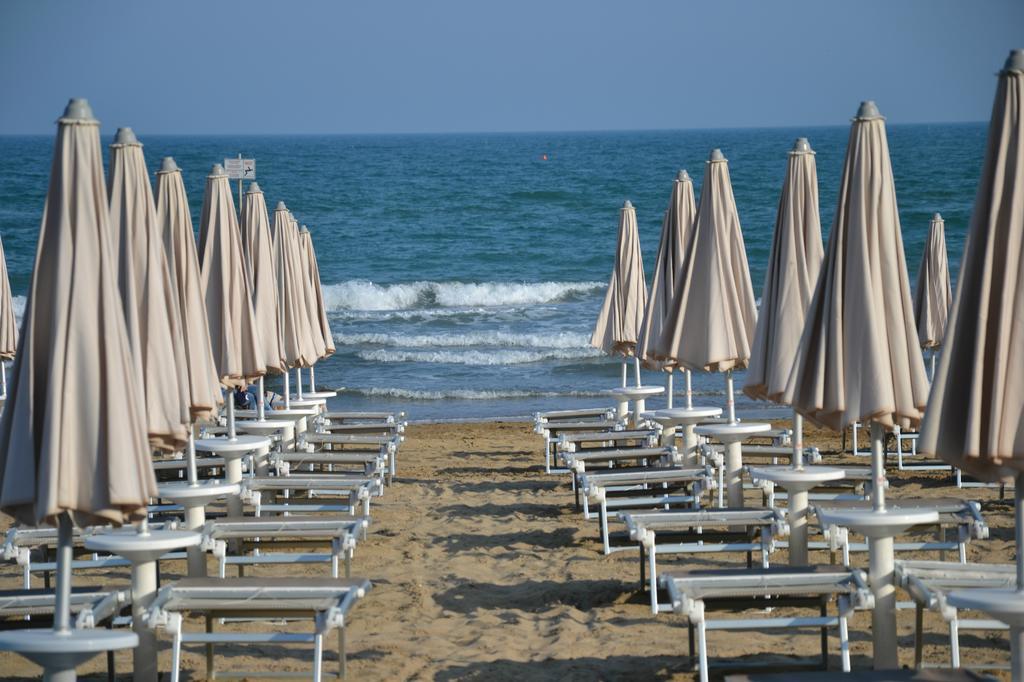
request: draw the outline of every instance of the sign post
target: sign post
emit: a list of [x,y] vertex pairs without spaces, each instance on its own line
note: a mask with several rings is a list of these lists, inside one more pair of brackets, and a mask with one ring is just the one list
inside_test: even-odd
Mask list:
[[238,179],[238,203],[239,219],[241,219],[243,204],[243,180],[255,180],[255,159],[243,159],[240,153],[237,158],[224,158],[224,167],[229,179]]

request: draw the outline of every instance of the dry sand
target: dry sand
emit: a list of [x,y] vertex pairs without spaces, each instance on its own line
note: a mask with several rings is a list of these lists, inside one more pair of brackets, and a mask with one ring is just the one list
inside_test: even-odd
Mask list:
[[[400,454],[397,483],[373,504],[371,536],[357,547],[353,573],[371,578],[375,589],[353,610],[348,643],[351,679],[392,680],[527,680],[694,679],[687,654],[686,629],[676,615],[651,616],[646,597],[638,591],[638,560],[636,552],[602,556],[595,524],[574,513],[566,477],[543,474],[540,440],[525,423],[411,425]],[[714,658],[731,656],[772,666],[787,663],[794,653],[813,658],[818,650],[818,634],[711,632],[708,645]],[[962,496],[980,500],[993,537],[969,546],[970,561],[1005,562],[1013,561],[1012,503],[998,501],[998,490],[963,491]],[[218,668],[278,672],[308,670],[308,647],[219,647]],[[891,471],[891,496],[958,495],[948,473],[902,474]],[[966,632],[961,634],[963,661],[1009,660],[1006,635]],[[862,612],[852,620],[850,629],[854,669],[871,668],[870,615]],[[944,623],[927,613],[926,661],[948,661]],[[899,617],[901,663],[913,664],[913,612],[904,610]],[[821,446],[826,462],[840,461],[837,436],[809,428],[807,443]],[[3,677],[35,677],[37,669],[12,654],[0,654]],[[326,565],[303,568],[261,567],[258,575],[325,575]],[[185,651],[185,670],[200,677],[205,669],[200,648]],[[6,564],[0,573],[0,587],[20,586],[16,569]],[[80,670],[102,680],[103,660],[98,658]],[[105,584],[127,584],[127,571],[107,573]],[[838,670],[838,639],[830,637],[832,671]],[[169,668],[168,641],[162,639],[161,670]],[[184,567],[171,563],[163,568],[171,580]],[[130,657],[118,654],[118,670],[130,670]],[[328,649],[326,670],[334,670],[334,653]],[[745,557],[724,555],[722,559],[738,565]],[[783,551],[771,556],[776,564],[787,560]],[[857,555],[856,563],[866,567],[866,555]],[[811,559],[827,562],[823,553]],[[78,584],[91,577],[80,573]]]

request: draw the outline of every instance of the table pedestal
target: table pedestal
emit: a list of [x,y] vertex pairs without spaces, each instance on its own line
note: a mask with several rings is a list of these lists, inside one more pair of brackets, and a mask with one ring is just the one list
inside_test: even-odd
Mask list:
[[934,523],[938,521],[938,512],[931,510],[819,510],[819,520],[824,525],[842,526],[866,536],[869,541],[869,582],[874,598],[874,607],[872,611],[872,626],[874,670],[890,670],[899,668],[896,615],[896,590],[894,580],[894,537],[915,525]]
[[635,402],[630,425],[634,427],[638,426],[640,419],[640,414],[646,410],[645,402],[648,397],[661,394],[666,390],[663,386],[623,386],[605,391],[617,401],[617,419],[621,422],[625,420],[629,411],[629,405],[630,401]]
[[[238,497],[241,486],[221,481],[201,481],[194,485],[184,482],[162,484],[158,486],[159,496],[183,506],[185,510],[185,527],[191,531],[201,531],[205,523],[205,507],[216,500],[231,496]],[[189,577],[206,577],[206,556],[197,546],[189,546],[187,550],[187,571]]]
[[138,639],[138,645],[133,652],[133,680],[145,682],[157,682],[159,675],[157,667],[158,650],[156,633],[145,624],[145,615],[157,592],[157,559],[171,550],[199,545],[201,537],[196,531],[155,530],[143,533],[125,532],[100,533],[86,538],[84,544],[87,549],[112,553],[124,558],[132,563],[131,582],[132,606],[132,628]]
[[640,415],[662,425],[663,429],[661,442],[662,446],[673,446],[679,426],[683,428],[682,458],[684,466],[696,466],[698,459],[698,437],[694,429],[697,424],[711,418],[719,417],[722,412],[722,408],[712,407],[686,407],[657,410]]
[[769,423],[740,422],[738,423],[710,424],[695,427],[695,434],[704,436],[715,437],[725,445],[725,484],[727,492],[727,504],[729,508],[740,508],[744,507],[742,480],[742,441],[752,436],[769,431],[771,427]]
[[[251,453],[256,453],[257,457],[268,454],[271,443],[270,439],[262,436],[248,435],[239,435],[234,438],[206,438],[195,440],[196,451],[210,452],[219,455],[225,459],[225,482],[232,484],[242,484],[242,472],[241,459]],[[232,495],[227,498],[227,508],[229,516],[242,516],[242,503],[239,495]]]
[[825,482],[839,480],[845,477],[845,472],[840,469],[824,467],[809,467],[795,468],[788,466],[769,466],[750,468],[749,472],[752,478],[770,481],[787,490],[788,496],[787,518],[790,529],[789,552],[789,562],[791,566],[808,566],[808,528],[807,523],[809,490]]
[[11,651],[21,655],[44,669],[43,679],[52,682],[74,682],[77,678],[75,668],[100,653],[135,647],[139,641],[136,633],[122,630],[89,629],[71,629],[63,634],[48,628],[4,631],[0,631],[0,651]]

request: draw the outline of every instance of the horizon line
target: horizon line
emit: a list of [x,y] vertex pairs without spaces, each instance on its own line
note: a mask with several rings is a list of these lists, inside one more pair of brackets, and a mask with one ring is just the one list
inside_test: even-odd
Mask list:
[[[720,126],[677,128],[597,128],[530,130],[433,131],[325,132],[321,131],[301,132],[167,132],[142,133],[147,136],[185,137],[189,136],[212,137],[285,137],[326,136],[349,137],[390,136],[496,135],[588,134],[599,133],[635,133],[780,130],[835,128],[848,128],[848,123],[841,124],[837,123],[823,124],[811,124],[748,126]],[[984,120],[976,121],[925,121],[888,123],[889,126],[971,125],[986,124]],[[52,132],[0,132],[0,137],[38,137],[52,135]],[[112,133],[100,133],[107,135]]]

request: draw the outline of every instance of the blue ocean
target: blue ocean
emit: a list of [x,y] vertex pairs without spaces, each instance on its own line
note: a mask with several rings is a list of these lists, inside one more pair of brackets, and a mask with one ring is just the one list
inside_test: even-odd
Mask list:
[[[164,155],[173,155],[182,168],[197,229],[205,177],[213,163],[241,154],[256,161],[256,175],[271,207],[281,199],[312,232],[338,353],[316,367],[319,385],[341,389],[332,408],[405,410],[413,421],[525,416],[544,409],[609,404],[600,391],[618,385],[620,364],[589,347],[588,341],[613,263],[619,206],[628,198],[636,207],[649,280],[657,247],[662,216],[676,171],[687,168],[698,192],[708,151],[719,146],[728,159],[756,295],[761,291],[787,155],[795,137],[807,136],[816,149],[824,240],[828,238],[849,128],[843,126],[817,128],[634,132],[353,136],[150,136],[136,129],[154,173]],[[908,267],[914,283],[932,213],[944,215],[952,276],[956,277],[984,149],[985,124],[891,125],[889,137]],[[29,285],[52,155],[53,137],[0,137],[0,230],[18,308]],[[697,374],[693,384],[705,403],[725,401],[722,376]],[[743,396],[737,402],[740,411],[758,408]],[[644,381],[662,383],[664,377],[650,373]]]

